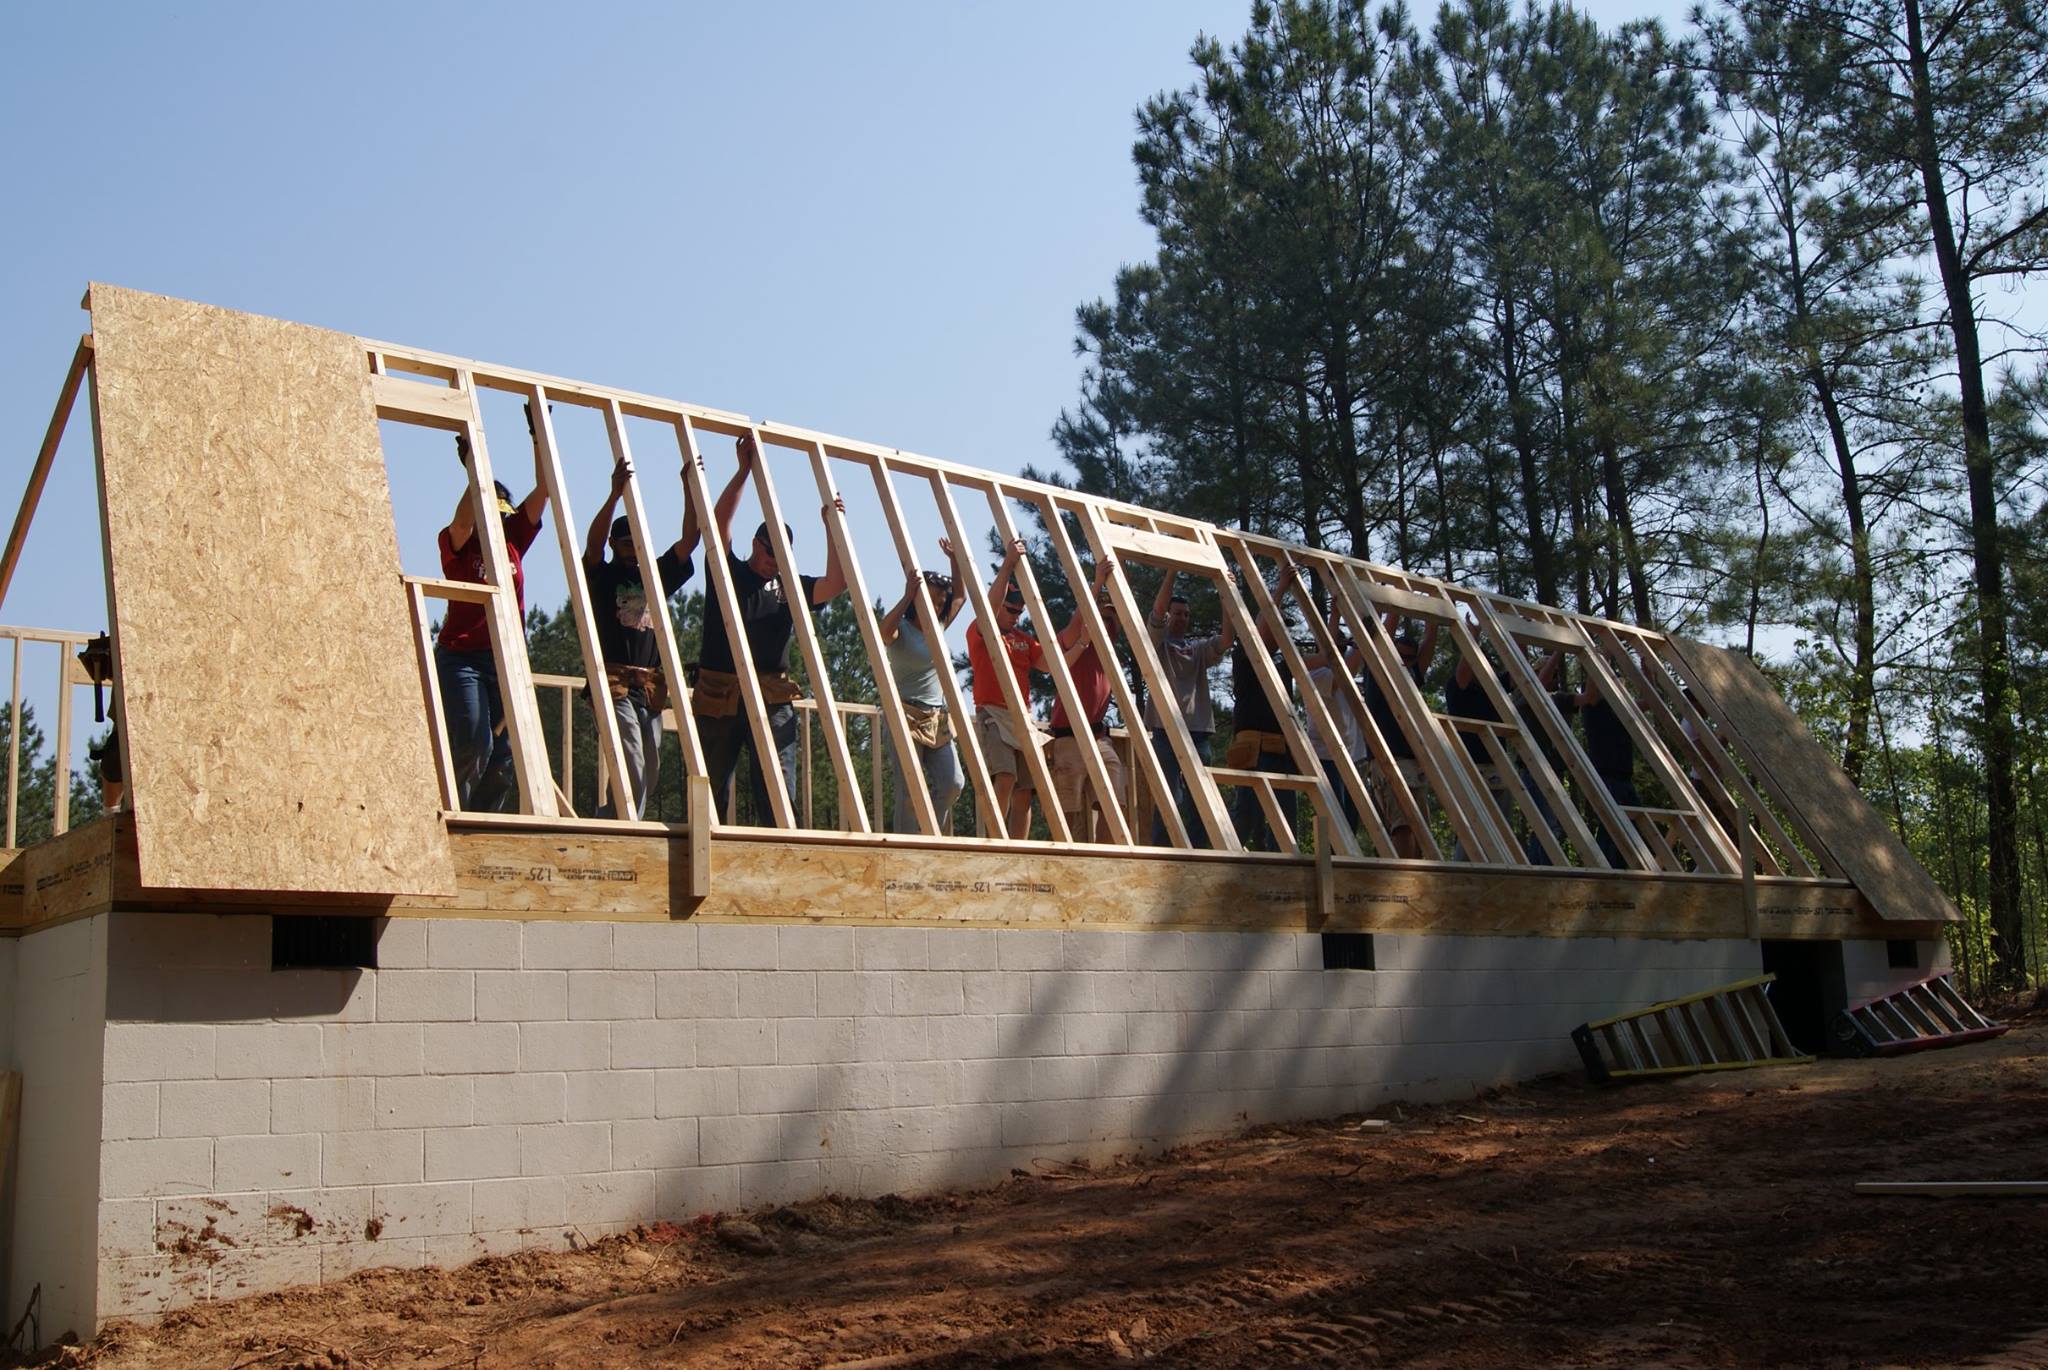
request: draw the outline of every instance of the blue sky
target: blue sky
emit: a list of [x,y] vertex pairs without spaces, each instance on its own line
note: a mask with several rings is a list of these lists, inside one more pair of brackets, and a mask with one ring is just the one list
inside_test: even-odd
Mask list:
[[[1122,0],[1100,4],[628,5],[9,5],[0,10],[0,317],[0,519],[10,518],[83,317],[77,300],[91,278],[732,410],[996,469],[1050,462],[1049,424],[1075,394],[1072,310],[1107,288],[1118,266],[1150,255],[1129,158],[1136,106],[1188,78],[1187,47],[1202,30],[1230,39],[1243,31],[1249,0]],[[105,619],[84,423],[67,443],[0,622],[98,629]],[[456,490],[446,445],[393,444],[390,459],[408,569],[431,571],[431,538]],[[567,452],[579,518],[603,490],[602,454]],[[525,483],[515,418],[493,447],[512,484]],[[1583,7],[1605,23],[1682,7],[1617,1]],[[560,603],[561,574],[536,572],[529,602]],[[800,556],[813,571],[819,542],[799,524]],[[873,562],[875,592],[901,588]],[[55,673],[30,656],[31,680]]]

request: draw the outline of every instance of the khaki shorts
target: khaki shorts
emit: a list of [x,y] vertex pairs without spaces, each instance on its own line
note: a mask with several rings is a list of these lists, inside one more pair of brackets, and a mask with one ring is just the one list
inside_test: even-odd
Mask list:
[[[1367,782],[1370,795],[1390,833],[1404,831],[1412,826],[1382,763],[1375,760],[1368,763]],[[1424,782],[1424,775],[1419,762],[1412,758],[1396,758],[1400,777],[1425,812],[1429,794]]]
[[1049,754],[1053,784],[1059,807],[1066,813],[1078,812],[1085,808],[1090,791],[1082,748],[1085,742],[1092,741],[1102,759],[1112,791],[1112,799],[1104,807],[1114,807],[1123,791],[1124,777],[1122,764],[1110,737],[1088,738],[1069,735],[1052,737]]
[[974,716],[974,730],[991,776],[1008,774],[1029,786],[1031,773],[1022,749],[1027,746],[1043,748],[1044,736],[1028,724],[1020,730],[1013,714],[1006,707],[982,705],[977,707]]

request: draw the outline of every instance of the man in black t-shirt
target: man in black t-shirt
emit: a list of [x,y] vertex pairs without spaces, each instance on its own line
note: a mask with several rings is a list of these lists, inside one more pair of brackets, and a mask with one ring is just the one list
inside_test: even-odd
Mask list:
[[[1483,722],[1500,722],[1501,718],[1469,658],[1461,654],[1444,690],[1445,714],[1451,717]],[[1484,737],[1477,732],[1460,729],[1459,735],[1469,758],[1477,769],[1494,805],[1511,829],[1513,823],[1506,778],[1494,761]],[[1465,854],[1461,842],[1453,845],[1452,860],[1464,860]],[[1511,681],[1506,688],[1512,690]]]
[[[1225,764],[1234,768],[1292,775],[1297,769],[1278,723],[1274,707],[1258,677],[1243,638],[1231,645],[1233,708],[1233,737],[1225,756]],[[1296,844],[1297,791],[1289,788],[1274,791],[1289,831],[1274,834],[1258,794],[1251,786],[1238,786],[1231,804],[1231,819],[1242,846],[1251,850],[1295,852]],[[1253,649],[1265,652],[1285,682],[1285,660],[1277,654],[1273,627],[1261,619],[1258,626],[1259,642]]]
[[[802,692],[787,675],[787,655],[794,627],[793,608],[774,555],[767,524],[758,526],[746,557],[733,553],[730,530],[744,483],[759,453],[751,436],[739,439],[737,470],[716,501],[713,514],[727,549],[727,564],[738,602],[740,623],[767,707],[769,727],[788,794],[795,795],[800,733],[794,702]],[[756,825],[772,826],[771,810],[759,756],[741,699],[732,633],[715,589],[706,594],[703,638],[693,706],[720,821],[733,821],[727,795],[742,751],[753,757],[749,786]],[[845,591],[846,578],[835,548],[830,548],[823,576],[798,576],[802,602],[815,609]],[[844,513],[844,502],[835,497],[834,507]]]
[[[1606,787],[1617,807],[1640,807],[1641,801],[1634,780],[1635,748],[1633,740],[1614,706],[1600,694],[1589,671],[1585,683],[1576,698],[1584,732],[1586,754],[1599,780]],[[1623,864],[1620,848],[1602,823],[1598,832],[1598,844],[1610,863],[1619,869]]]
[[[1411,740],[1398,724],[1394,710],[1371,672],[1365,678],[1365,702],[1372,721],[1385,740],[1402,783],[1426,806],[1429,796],[1422,769],[1414,756]],[[1392,839],[1396,856],[1417,860],[1424,854],[1421,840],[1395,796],[1393,778],[1376,758],[1371,767],[1368,779],[1374,800]],[[1389,612],[1382,621],[1393,636],[1400,666],[1420,690],[1437,644],[1439,624],[1432,618],[1418,637],[1399,614]]]
[[[659,778],[662,715],[670,694],[661,670],[650,597],[628,519],[611,517],[631,477],[631,466],[622,458],[615,463],[608,497],[588,527],[583,561],[611,702],[619,726],[627,777],[613,782],[611,798],[597,810],[597,817],[615,816],[620,785],[630,785],[635,814],[642,817]],[[675,594],[695,570],[690,555],[700,538],[694,510],[686,512],[681,537],[655,561],[661,612],[666,612],[666,597]]]

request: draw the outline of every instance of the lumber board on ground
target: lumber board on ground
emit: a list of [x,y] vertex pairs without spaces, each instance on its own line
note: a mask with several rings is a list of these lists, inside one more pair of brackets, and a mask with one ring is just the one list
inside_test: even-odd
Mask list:
[[1864,1195],[1903,1195],[1937,1197],[2029,1197],[2048,1200],[2048,1180],[2024,1181],[1857,1182],[1854,1192]]
[[1882,919],[1911,922],[1960,922],[1960,912],[1786,704],[1777,691],[1747,659],[1726,650],[1674,635],[1667,639],[1692,678],[1693,687],[1714,700],[1739,735],[1741,745],[1789,799],[1826,849],[1824,858],[1863,893]]
[[95,423],[111,581],[120,719],[144,880],[155,886],[428,895],[451,888],[452,874],[416,667],[378,427],[359,342],[344,335],[96,284],[91,293],[95,339]]

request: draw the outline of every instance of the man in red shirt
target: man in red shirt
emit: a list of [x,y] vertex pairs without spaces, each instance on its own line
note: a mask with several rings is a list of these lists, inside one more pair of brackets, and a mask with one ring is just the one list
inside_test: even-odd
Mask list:
[[[1077,729],[1062,703],[1056,703],[1049,719],[1051,772],[1057,798],[1075,840],[1097,842],[1096,812],[1118,802],[1124,777],[1121,761],[1107,733],[1106,712],[1111,692],[1108,673],[1117,663],[1104,664],[1086,633],[1079,606],[1059,638],[1084,715],[1083,726]],[[1095,746],[1109,778],[1110,794],[1090,804],[1083,746]],[[1118,624],[1111,604],[1103,589],[1110,564],[1106,559],[1096,566],[1091,591],[1103,613],[1113,645]]]
[[[478,811],[503,811],[514,792],[514,768],[485,606],[451,601],[436,643],[435,654],[460,809]],[[536,484],[516,507],[506,486],[495,482],[495,512],[501,519],[520,618],[524,623],[523,555],[538,535],[547,497],[538,476],[540,451],[536,442]],[[437,537],[445,579],[487,584],[482,538],[477,536],[476,512],[467,486],[450,521]],[[466,439],[457,435],[457,452],[466,470],[470,455]]]

